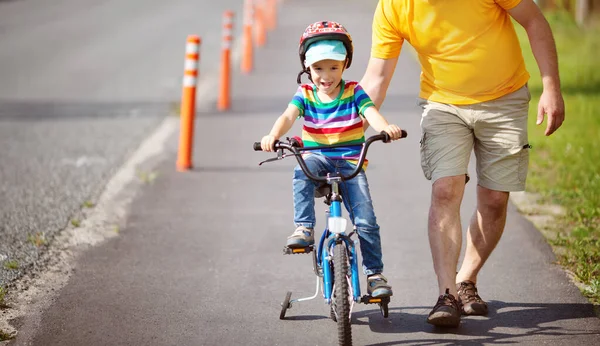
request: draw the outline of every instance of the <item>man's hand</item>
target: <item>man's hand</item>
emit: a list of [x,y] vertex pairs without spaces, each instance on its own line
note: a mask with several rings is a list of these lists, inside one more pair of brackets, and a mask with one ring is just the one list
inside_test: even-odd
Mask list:
[[561,92],[558,90],[544,90],[539,100],[537,118],[536,124],[538,125],[542,124],[545,115],[547,115],[547,126],[545,131],[545,135],[548,136],[555,132],[563,123],[565,115],[565,110],[564,101]]

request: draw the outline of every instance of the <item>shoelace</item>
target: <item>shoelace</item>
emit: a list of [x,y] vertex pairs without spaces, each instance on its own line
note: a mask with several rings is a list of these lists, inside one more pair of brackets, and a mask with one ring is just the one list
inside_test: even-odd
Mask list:
[[465,282],[461,282],[458,291],[459,296],[463,296],[466,298],[464,299],[460,298],[465,302],[470,302],[474,300],[478,302],[481,302],[482,300],[478,295],[476,287],[473,284]]
[[453,307],[458,310],[460,309],[458,303],[458,302],[454,296],[449,293],[449,289],[446,289],[445,294],[440,296],[439,297],[437,303],[434,308],[434,310],[441,306],[449,306]]

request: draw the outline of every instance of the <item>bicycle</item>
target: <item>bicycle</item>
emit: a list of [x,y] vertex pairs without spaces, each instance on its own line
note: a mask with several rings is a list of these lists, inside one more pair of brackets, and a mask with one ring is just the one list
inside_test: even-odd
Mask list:
[[[315,197],[325,197],[325,202],[329,207],[326,213],[326,227],[321,235],[316,252],[313,245],[303,248],[294,248],[284,247],[284,254],[313,254],[313,269],[316,275],[316,290],[313,296],[291,300],[292,291],[288,291],[281,305],[280,319],[284,319],[287,310],[291,308],[293,303],[311,300],[317,297],[320,287],[325,301],[330,307],[330,316],[337,324],[339,345],[352,345],[351,326],[351,314],[354,303],[373,304],[378,304],[384,318],[388,317],[388,308],[390,297],[377,298],[367,295],[361,296],[357,253],[355,244],[358,240],[350,239],[356,232],[355,227],[350,233],[346,234],[347,221],[342,215],[342,196],[340,192],[340,185],[343,181],[353,179],[361,170],[370,144],[378,140],[389,142],[389,135],[383,131],[380,134],[369,137],[363,144],[356,168],[350,175],[344,176],[338,173],[329,173],[325,176],[315,176],[309,170],[302,156],[302,152],[340,147],[348,147],[348,145],[339,145],[308,147],[303,147],[299,138],[287,138],[288,142],[276,141],[277,156],[260,162],[259,165],[269,162],[280,160],[290,155],[295,157],[299,165],[308,178],[321,184],[316,190]],[[261,151],[260,142],[254,142],[254,150]],[[406,131],[402,130],[402,138],[407,136]]]

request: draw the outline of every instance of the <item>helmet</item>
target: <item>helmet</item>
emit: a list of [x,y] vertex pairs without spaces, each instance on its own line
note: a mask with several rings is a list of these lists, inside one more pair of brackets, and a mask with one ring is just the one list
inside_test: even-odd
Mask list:
[[309,45],[317,41],[324,40],[338,40],[343,42],[347,52],[347,59],[346,68],[350,67],[353,54],[353,48],[351,36],[345,28],[339,23],[331,21],[319,21],[308,26],[305,30],[300,39],[299,50],[300,61],[304,69],[305,55]]
[[304,66],[304,62],[306,59],[306,52],[311,43],[322,40],[338,40],[343,43],[347,51],[347,55],[345,67],[349,68],[352,62],[353,50],[353,46],[351,37],[347,30],[339,23],[331,21],[319,21],[308,26],[305,30],[300,39],[299,46],[299,54],[302,70],[298,76],[298,82],[300,85],[300,78],[303,73],[308,73],[308,68]]

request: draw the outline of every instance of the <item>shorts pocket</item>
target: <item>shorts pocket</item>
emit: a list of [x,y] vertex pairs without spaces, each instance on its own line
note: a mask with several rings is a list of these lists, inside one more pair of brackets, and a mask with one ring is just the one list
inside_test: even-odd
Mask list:
[[531,147],[529,144],[525,144],[522,148],[519,153],[518,174],[518,179],[520,184],[524,184],[526,181],[527,176],[528,172],[529,158],[529,151]]
[[420,149],[421,163],[422,169],[426,179],[431,180],[432,174],[430,164],[430,150],[428,150],[427,144],[426,139],[427,141],[427,133],[423,132],[421,137],[420,144]]

